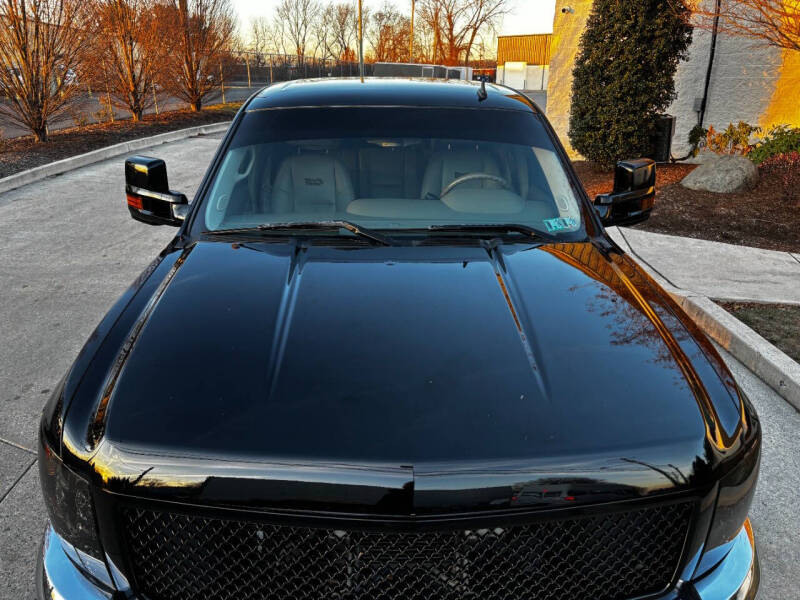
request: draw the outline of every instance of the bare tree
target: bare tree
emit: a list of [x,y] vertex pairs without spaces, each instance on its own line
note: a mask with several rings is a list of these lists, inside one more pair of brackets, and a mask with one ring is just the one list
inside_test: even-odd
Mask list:
[[713,28],[715,20],[721,32],[752,38],[767,45],[792,50],[800,50],[800,0],[722,0],[718,2],[714,0],[688,0],[688,4],[693,10],[697,24],[703,28]]
[[[97,30],[94,39],[95,46],[92,58],[95,70],[103,74],[113,104],[130,112],[134,121],[140,120],[146,109],[155,103],[153,91],[158,75],[157,70],[162,64],[168,50],[160,25],[159,12],[167,8],[155,4],[154,0],[97,0],[95,7]],[[161,19],[170,18],[161,12]]]
[[240,63],[247,61],[257,65],[261,64],[255,59],[259,58],[255,54],[252,42],[243,35],[239,27],[234,26],[228,46],[229,51],[223,60],[231,59]]
[[187,103],[193,111],[201,110],[206,97],[220,85],[220,74],[223,58],[227,56],[232,46],[234,29],[234,18],[230,0],[170,0],[167,23],[161,24],[168,37],[173,43],[165,58],[161,75],[163,87],[173,95]]
[[250,38],[252,51],[256,52],[260,57],[267,54],[287,54],[287,37],[282,23],[272,18],[260,16],[251,18],[250,27]]
[[411,60],[420,62],[435,63],[435,54],[437,36],[437,32],[423,18],[416,18],[414,25],[414,55]]
[[249,42],[250,50],[255,53],[259,60],[263,55],[274,52],[278,52],[278,48],[273,45],[274,39],[272,28],[272,24],[269,18],[263,16],[251,17],[249,28],[249,34],[250,38]]
[[507,13],[507,0],[420,0],[419,17],[433,32],[433,50],[434,60],[450,65],[469,62],[473,46],[480,32],[487,29],[493,30],[502,16]]
[[315,0],[281,0],[276,7],[274,18],[276,28],[286,45],[291,45],[293,51],[302,61],[305,56],[309,45],[313,38],[313,26],[321,9],[320,4]]
[[357,16],[356,11],[352,3],[339,2],[327,5],[320,13],[317,34],[320,42],[319,46],[323,54],[323,58],[331,58],[349,61],[355,60],[357,41]]
[[390,2],[384,2],[383,6],[368,18],[367,37],[372,49],[373,59],[377,62],[397,62],[409,60],[408,51],[408,42],[410,34],[410,18],[401,14]]
[[0,5],[0,93],[7,101],[0,105],[0,112],[12,121],[28,129],[38,141],[46,141],[48,122],[65,111],[78,94],[77,75],[82,66],[86,44],[86,19],[88,12],[79,0],[1,0]]

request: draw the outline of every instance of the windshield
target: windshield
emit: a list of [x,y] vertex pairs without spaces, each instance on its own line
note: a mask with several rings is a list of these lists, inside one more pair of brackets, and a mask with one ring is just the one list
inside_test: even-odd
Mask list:
[[199,212],[202,230],[240,229],[275,224],[342,220],[374,230],[409,230],[466,225],[518,224],[556,236],[583,231],[578,198],[561,161],[539,117],[519,110],[383,107],[262,109],[245,114],[211,183]]

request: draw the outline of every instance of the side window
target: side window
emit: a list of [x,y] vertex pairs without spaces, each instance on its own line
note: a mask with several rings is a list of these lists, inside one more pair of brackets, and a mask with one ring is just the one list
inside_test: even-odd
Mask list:
[[578,229],[580,221],[580,213],[571,184],[557,154],[554,150],[534,147],[533,152],[542,172],[548,190],[558,212],[558,216],[565,219],[571,219],[575,224],[573,229]]
[[210,194],[206,207],[206,225],[212,229],[219,228],[226,217],[232,214],[245,214],[254,212],[254,204],[255,200],[252,188],[254,167],[256,162],[256,152],[254,146],[243,146],[229,151],[224,160]]

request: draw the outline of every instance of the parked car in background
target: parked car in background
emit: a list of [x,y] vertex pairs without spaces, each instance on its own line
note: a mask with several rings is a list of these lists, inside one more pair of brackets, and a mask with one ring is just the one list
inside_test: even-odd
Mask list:
[[136,155],[125,163],[127,206],[133,218],[149,224],[177,226],[177,234],[102,320],[44,410],[40,435],[40,476],[49,516],[37,578],[40,598],[87,599],[482,598],[730,600],[754,598],[760,580],[755,545],[747,515],[758,475],[761,440],[759,418],[707,338],[646,272],[608,237],[603,225],[636,223],[648,217],[655,193],[655,165],[649,160],[624,161],[618,165],[614,191],[590,202],[544,115],[525,96],[505,87],[467,82],[326,79],[273,85],[244,103],[216,153],[193,201],[170,189],[164,160]]

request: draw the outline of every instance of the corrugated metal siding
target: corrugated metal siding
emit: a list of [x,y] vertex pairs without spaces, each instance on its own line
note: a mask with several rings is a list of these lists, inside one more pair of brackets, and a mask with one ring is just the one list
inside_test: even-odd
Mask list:
[[497,65],[502,65],[508,62],[525,62],[532,65],[549,65],[552,34],[536,34],[532,35],[498,36]]

